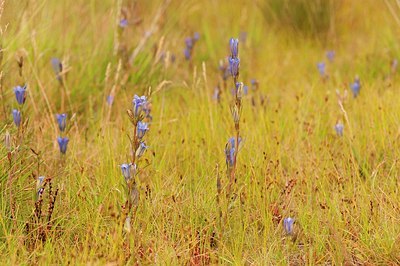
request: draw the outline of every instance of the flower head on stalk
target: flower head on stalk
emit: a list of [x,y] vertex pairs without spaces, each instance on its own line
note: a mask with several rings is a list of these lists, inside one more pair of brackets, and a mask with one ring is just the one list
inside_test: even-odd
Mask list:
[[145,144],[146,143],[142,141],[141,143],[140,141],[140,143],[137,150],[136,151],[136,157],[138,158],[142,157],[142,156],[147,149],[149,147]]
[[114,100],[114,96],[112,95],[108,95],[106,99],[107,104],[110,106],[113,104]]
[[324,77],[326,76],[326,68],[325,70],[326,65],[325,62],[320,62],[317,64],[317,68],[321,76]]
[[139,121],[137,125],[136,136],[140,141],[143,137],[144,137],[145,133],[149,130],[148,125],[147,123],[140,121]]
[[61,154],[65,154],[66,153],[69,140],[67,137],[58,137],[57,140]]
[[229,66],[230,72],[233,78],[235,79],[239,76],[239,72],[240,60],[239,58],[229,58]]
[[229,169],[233,168],[235,160],[235,138],[233,137],[231,137],[226,144],[225,149],[226,162],[228,169]]
[[293,229],[295,220],[293,218],[289,217],[287,218],[285,218],[283,222],[283,226],[286,234],[288,235],[292,235],[293,233]]
[[326,52],[326,56],[330,62],[333,62],[334,60],[335,55],[335,51],[331,50],[330,50]]
[[15,109],[13,109],[12,112],[14,124],[18,127],[20,126],[21,120],[21,114],[19,110]]
[[61,60],[57,58],[53,58],[52,57],[51,62],[52,67],[57,79],[60,81],[61,79],[61,74],[63,70],[63,66]]
[[351,89],[353,93],[354,98],[356,98],[359,94],[361,87],[361,85],[360,80],[358,76],[356,76],[355,80],[351,85]]
[[231,58],[237,58],[239,53],[239,40],[237,39],[231,38],[229,42],[231,54]]
[[334,126],[336,127],[334,127],[337,134],[337,135],[341,137],[342,136],[343,136],[344,125],[340,122],[339,122]]
[[121,167],[122,176],[123,175],[126,182],[127,183],[129,183],[132,178],[132,174],[135,175],[136,173],[136,163],[134,166],[132,163],[126,164],[128,163],[121,164]]
[[122,28],[122,29],[127,27],[128,25],[128,20],[124,18],[122,19],[121,19],[119,23],[119,27]]
[[63,113],[65,114],[56,114],[56,118],[59,128],[60,131],[63,132],[64,132],[65,128],[66,128],[66,124],[67,114]]
[[143,112],[146,109],[147,105],[147,100],[146,96],[142,96],[134,95],[134,98],[132,102],[133,104],[133,115],[136,120],[140,120],[142,118]]
[[14,87],[14,91],[16,98],[17,101],[19,105],[21,105],[25,103],[26,97],[26,85],[22,86],[24,87],[18,86]]

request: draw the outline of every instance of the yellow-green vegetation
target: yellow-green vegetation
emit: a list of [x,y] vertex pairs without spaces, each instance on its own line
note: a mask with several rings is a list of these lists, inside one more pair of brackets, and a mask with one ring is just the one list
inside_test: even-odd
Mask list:
[[[361,265],[400,265],[400,214],[399,177],[400,105],[399,74],[392,61],[400,57],[400,10],[398,0],[330,1],[327,7],[325,1],[299,1],[291,7],[289,1],[232,1],[22,0],[2,0],[1,4],[0,59],[0,186],[0,265],[81,265],[146,265],[219,264],[250,265]],[[126,186],[120,164],[132,162],[130,139],[135,133],[127,112],[135,95],[149,95],[152,119],[145,137],[148,149],[138,163],[138,172],[135,179],[140,199],[132,209],[131,230],[126,230]],[[239,37],[240,81],[249,86],[248,94],[243,96],[240,126],[241,143],[232,188],[228,191],[229,180],[224,149],[229,138],[236,135],[231,113],[233,80],[229,76],[224,87],[218,63],[230,54],[229,39]],[[200,33],[189,60],[184,58],[185,38]],[[27,84],[26,102],[19,106],[12,88]],[[55,115],[67,113],[67,130],[60,132]],[[59,154],[58,136],[69,137],[66,155]],[[354,99],[350,86],[358,75],[362,84],[359,95]],[[285,231],[283,224],[288,216],[295,220],[292,233]],[[18,128],[13,121],[12,109],[21,110],[21,123]],[[53,71],[52,58],[59,58],[62,68],[60,73]],[[325,61],[327,76],[321,77],[316,64]],[[220,102],[212,98],[216,85],[221,89]],[[334,130],[338,121],[344,125],[342,137]],[[325,57],[328,50],[336,51],[333,63]],[[37,183],[39,176],[45,176],[40,194]],[[258,80],[258,89],[251,88],[250,79]],[[115,98],[111,105],[106,102],[109,95]],[[119,25],[125,18],[128,25]]]

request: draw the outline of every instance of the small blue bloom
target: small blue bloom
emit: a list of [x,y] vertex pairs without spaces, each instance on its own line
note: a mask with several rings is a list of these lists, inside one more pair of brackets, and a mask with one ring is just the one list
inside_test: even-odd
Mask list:
[[325,74],[325,62],[320,62],[317,64],[317,68],[321,76],[325,76],[326,72]]
[[22,87],[20,86],[18,86],[14,87],[14,92],[16,97],[17,103],[21,105],[25,103],[26,97],[26,85]]
[[338,122],[335,126],[335,128],[334,126],[336,132],[338,136],[343,136],[344,125],[342,123]]
[[140,142],[139,146],[136,152],[136,157],[139,158],[142,156],[147,149],[149,147],[144,143],[146,142]]
[[184,55],[186,60],[190,60],[191,56],[191,50],[189,48],[185,48],[184,51]]
[[121,19],[119,23],[119,26],[122,28],[126,28],[128,25],[128,20],[126,19]]
[[69,140],[67,137],[58,137],[57,139],[59,146],[60,152],[63,154],[65,154],[67,150],[67,147]]
[[326,55],[329,61],[332,62],[334,61],[335,53],[335,51],[331,50],[330,50],[326,52]]
[[42,186],[43,182],[45,178],[44,176],[39,176],[37,179],[36,185],[37,197],[37,199],[40,195],[43,187]]
[[186,49],[187,47],[190,51],[193,47],[194,45],[194,42],[192,38],[190,37],[189,37],[185,39]]
[[248,86],[246,85],[244,86],[243,87],[243,91],[244,95],[247,95],[248,93]]
[[227,166],[228,168],[232,168],[234,166],[235,158],[235,138],[233,137],[231,137],[228,141],[225,147],[225,153]]
[[144,137],[145,133],[149,130],[148,125],[147,123],[140,121],[139,121],[137,125],[136,135],[139,140],[140,140]]
[[135,118],[138,119],[140,116],[142,112],[146,108],[147,104],[147,100],[146,96],[143,96],[139,97],[138,95],[134,95],[134,98],[132,102],[133,104],[133,113]]
[[231,58],[236,58],[238,57],[239,49],[239,40],[237,39],[231,38],[229,42],[230,46],[231,56]]
[[108,95],[106,100],[107,104],[111,106],[112,105],[114,100],[114,96],[110,95]]
[[290,235],[293,234],[293,228],[294,222],[295,220],[293,218],[289,217],[287,218],[285,218],[283,222],[284,229],[286,233],[286,234]]
[[65,130],[66,126],[66,124],[67,114],[63,113],[65,114],[56,114],[56,118],[60,131],[63,132]]
[[354,98],[356,98],[359,94],[361,86],[360,79],[357,77],[356,76],[354,83],[351,84],[351,89],[353,93]]
[[21,114],[19,110],[15,109],[13,109],[12,112],[14,123],[17,127],[19,127],[21,122]]
[[131,168],[132,164],[127,164],[125,163],[121,165],[121,168],[122,174],[124,177],[127,183],[131,178]]
[[231,75],[235,78],[237,78],[239,74],[240,59],[238,58],[229,58],[229,62]]
[[52,67],[54,71],[54,73],[55,73],[58,80],[61,80],[60,72],[61,73],[63,69],[62,61],[61,63],[60,59],[56,58],[52,58],[51,61]]
[[[228,141],[225,147],[225,153],[227,166],[229,169],[233,167],[235,163],[235,159],[236,145],[236,139],[233,137],[231,137]],[[242,140],[239,136],[239,144],[238,142],[239,146]]]

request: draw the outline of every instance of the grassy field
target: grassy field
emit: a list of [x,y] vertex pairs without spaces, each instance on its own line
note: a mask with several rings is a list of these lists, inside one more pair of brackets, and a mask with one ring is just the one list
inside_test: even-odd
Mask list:
[[[298,27],[299,19],[292,21],[267,5],[278,1],[215,1],[35,0],[3,0],[1,5],[0,58],[0,186],[0,265],[7,265],[186,265],[223,264],[248,265],[400,265],[400,145],[400,79],[395,60],[400,58],[400,6],[398,0],[330,1],[329,19],[316,10],[321,1],[305,9],[316,16]],[[230,37],[239,38],[240,73],[238,80],[248,86],[248,92],[240,100],[240,146],[234,152],[236,160],[232,167],[227,164],[225,150],[229,137],[238,137],[230,109],[239,101],[232,76],[223,81],[219,66],[230,54]],[[135,129],[137,119],[131,123],[127,110],[134,112],[132,102],[134,95],[147,95],[152,118],[143,118],[150,128],[143,138],[148,146],[143,156],[135,156],[132,147],[139,143]],[[133,179],[126,183],[121,170],[121,164],[137,163]],[[196,34],[200,36],[191,50],[191,60],[184,59],[185,39]],[[18,104],[13,88],[27,84],[25,104]],[[59,136],[69,138],[66,154],[61,154],[57,140]],[[56,114],[67,113],[66,128],[63,132],[57,123]],[[352,85],[358,75],[361,86],[358,96],[353,98]],[[12,109],[20,111],[21,123],[16,127]],[[294,218],[293,230],[284,227],[288,217]],[[325,71],[322,76],[316,67],[319,62],[325,62]],[[336,51],[333,61],[327,60],[326,51]],[[343,137],[334,130],[337,124],[343,124]],[[300,21],[309,19],[311,15],[306,12],[299,15]],[[214,96],[217,85],[220,89],[219,101]],[[325,27],[312,27],[324,19]],[[140,197],[128,196],[134,190]]]

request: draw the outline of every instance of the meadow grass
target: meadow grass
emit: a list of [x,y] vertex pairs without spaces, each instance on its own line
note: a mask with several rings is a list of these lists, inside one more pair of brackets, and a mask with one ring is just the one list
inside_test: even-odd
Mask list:
[[[6,1],[1,18],[2,35],[0,131],[3,141],[8,131],[12,140],[11,152],[2,142],[0,149],[1,206],[0,225],[0,261],[2,265],[69,264],[121,265],[144,264],[178,265],[185,264],[285,265],[400,264],[399,190],[399,164],[400,110],[398,73],[391,73],[390,61],[399,57],[399,28],[393,15],[399,11],[394,1],[348,1],[341,4],[334,27],[325,39],[296,34],[293,29],[281,30],[279,22],[265,20],[259,1],[108,1],[64,0]],[[244,96],[241,125],[242,146],[238,154],[234,200],[217,195],[217,177],[225,188],[228,183],[224,149],[226,141],[235,133],[229,109],[232,99],[229,86],[222,92],[220,104],[213,99],[214,88],[220,80],[218,62],[229,55],[228,38],[239,36],[242,31],[247,33],[246,41],[240,43],[240,80],[249,85],[252,78],[258,79],[259,89]],[[122,207],[126,201],[125,182],[119,166],[131,159],[129,137],[134,131],[125,110],[132,108],[132,96],[146,94],[151,86],[152,120],[146,139],[149,148],[140,164],[141,170],[138,180],[140,200],[132,218],[132,232],[123,231],[124,220]],[[25,227],[35,208],[36,180],[38,176],[47,176],[58,191],[51,222],[52,226],[45,241],[34,240],[38,227],[26,231]],[[22,117],[29,120],[22,135],[13,123],[11,109],[17,107],[12,87],[25,84],[29,87]],[[68,150],[65,156],[60,156],[56,139],[59,134],[55,113],[68,113]],[[195,32],[201,33],[190,62],[183,57],[185,38]],[[54,56],[62,60],[64,86],[56,79],[50,61]],[[360,78],[362,87],[358,98],[351,97],[350,85],[357,74]],[[294,234],[286,235],[281,223],[289,216],[295,219]],[[325,60],[329,79],[322,80],[315,65]],[[176,55],[175,62],[162,63],[161,51]],[[344,125],[344,137],[338,137],[333,127],[340,120]],[[349,91],[341,110],[336,92]],[[324,52],[331,49],[336,51],[334,62],[328,63]],[[125,29],[120,29],[121,9],[129,23]],[[114,102],[110,107],[105,100],[110,93],[114,93]]]

